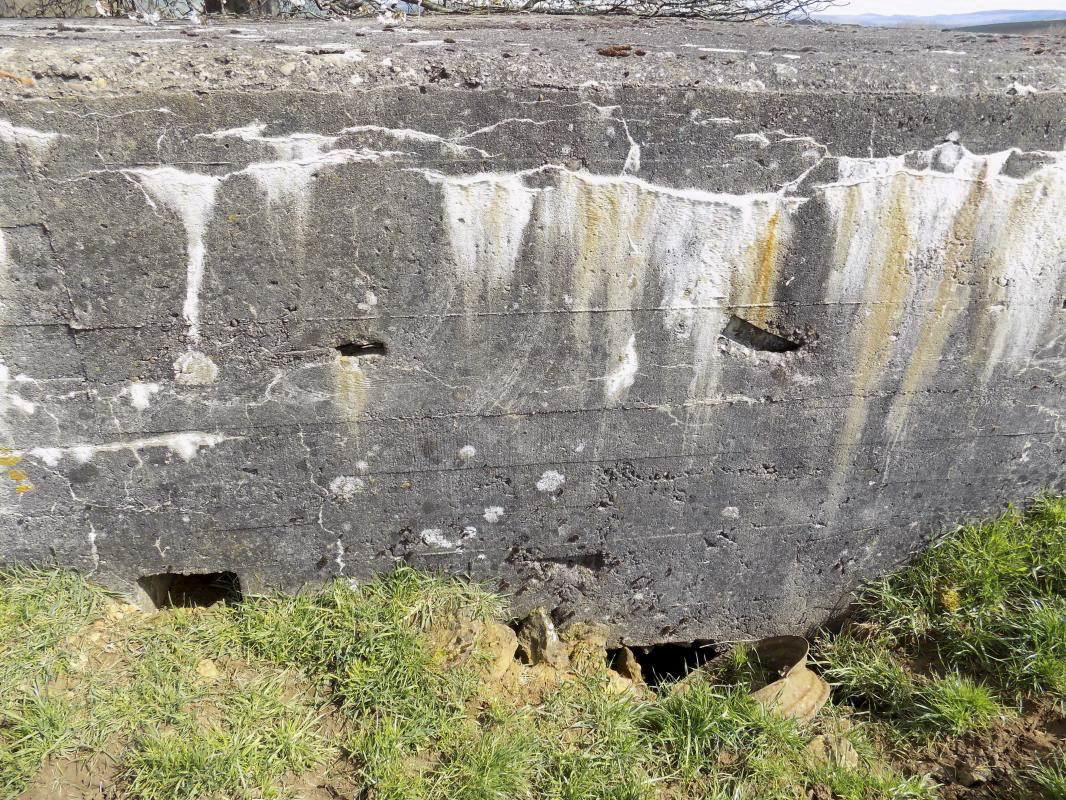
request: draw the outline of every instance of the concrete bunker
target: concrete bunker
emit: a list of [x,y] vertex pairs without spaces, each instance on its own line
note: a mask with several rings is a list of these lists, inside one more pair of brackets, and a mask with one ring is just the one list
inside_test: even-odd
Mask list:
[[[180,576],[236,568],[247,587],[298,590],[336,578],[359,580],[402,563],[467,575],[508,592],[519,615],[541,606],[566,619],[609,619],[616,644],[715,641],[801,630],[823,620],[856,583],[898,563],[944,525],[994,512],[1003,502],[1062,484],[1066,255],[1060,212],[1066,205],[1066,67],[1055,54],[1022,55],[995,41],[970,54],[939,32],[854,31],[845,40],[820,29],[654,22],[654,38],[618,19],[552,21],[519,34],[501,21],[425,19],[406,37],[334,27],[326,54],[319,27],[272,23],[270,39],[247,21],[177,37],[114,20],[56,37],[48,22],[20,21],[18,36],[0,26],[9,70],[36,82],[0,84],[0,159],[11,173],[0,201],[0,457],[9,473],[0,486],[1,561],[73,565],[126,592],[142,586],[164,600]],[[588,26],[608,41],[640,40],[641,59],[600,57]],[[93,82],[63,78],[90,69],[75,59],[91,38]],[[937,91],[914,92],[915,76],[938,70]],[[1006,93],[1014,79],[1036,91]]]

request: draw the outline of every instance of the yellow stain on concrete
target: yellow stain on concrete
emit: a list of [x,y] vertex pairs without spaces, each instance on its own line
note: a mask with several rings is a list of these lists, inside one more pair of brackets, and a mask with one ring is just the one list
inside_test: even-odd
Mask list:
[[21,456],[6,456],[0,457],[0,467],[14,467],[21,462]]
[[[978,271],[978,281],[982,297],[981,307],[974,313],[970,328],[971,347],[967,361],[968,370],[984,386],[991,378],[1004,344],[999,335],[1005,304],[1008,300],[1007,282],[1011,267],[1010,258],[1006,251],[1009,241],[1004,237],[995,242],[991,253],[981,260]],[[1011,198],[1001,225],[1002,231],[1011,232],[1023,228],[1031,218],[1034,206],[1039,204],[1038,196],[1042,188],[1038,182],[1028,182],[1019,186]]]
[[340,356],[336,368],[336,388],[335,401],[344,416],[350,421],[357,422],[365,410],[367,402],[366,379],[359,357]]
[[780,211],[774,211],[756,240],[744,255],[742,266],[748,266],[751,274],[738,276],[741,280],[735,292],[734,305],[742,307],[742,315],[751,323],[762,326],[766,324],[773,302],[774,292],[778,279],[779,266],[782,259],[781,230],[782,223]]
[[851,246],[852,237],[859,223],[860,192],[858,188],[853,186],[845,193],[843,207],[840,213],[837,229],[838,233],[835,243],[833,257],[833,263],[837,269],[844,269]]
[[7,476],[10,480],[18,482],[25,481],[28,476],[24,470],[18,469],[11,469],[7,471]]
[[[833,483],[830,493],[831,509],[839,502],[845,476],[850,471],[851,461],[866,424],[868,397],[880,381],[885,367],[891,357],[893,336],[902,319],[912,275],[907,262],[907,255],[911,241],[908,219],[909,191],[912,185],[920,192],[923,179],[920,175],[912,178],[898,172],[890,181],[882,218],[876,228],[876,235],[871,243],[869,264],[860,313],[867,315],[858,322],[858,346],[855,358],[851,395],[841,428],[834,460]],[[859,191],[852,186],[848,193]]]
[[902,433],[914,393],[927,384],[935,370],[957,318],[965,306],[971,290],[965,278],[972,268],[974,244],[982,204],[987,188],[988,164],[984,163],[954,218],[946,239],[941,275],[927,313],[924,317],[917,341],[912,350],[900,388],[887,417],[887,430],[894,439]]

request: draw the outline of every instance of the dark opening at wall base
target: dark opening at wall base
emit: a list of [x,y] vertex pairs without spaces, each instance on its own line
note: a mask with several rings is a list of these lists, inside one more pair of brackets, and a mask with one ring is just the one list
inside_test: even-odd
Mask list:
[[241,586],[237,575],[232,572],[214,572],[199,574],[167,573],[145,576],[137,580],[138,584],[156,609],[211,606],[218,603],[235,604],[242,600]]
[[757,326],[733,314],[721,334],[726,338],[751,349],[767,352],[786,352],[798,349],[802,344],[780,336]]
[[[696,642],[687,644],[677,643],[632,648],[633,655],[640,665],[644,680],[651,686],[677,681],[701,667],[720,653],[719,648],[707,642]],[[612,666],[620,651],[608,651],[608,665]]]

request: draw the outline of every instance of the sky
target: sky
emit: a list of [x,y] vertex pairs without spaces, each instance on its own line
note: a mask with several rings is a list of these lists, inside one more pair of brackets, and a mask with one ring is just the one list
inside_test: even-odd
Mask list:
[[877,13],[886,15],[905,14],[924,15],[1008,9],[1019,10],[1041,10],[1045,9],[1066,10],[1066,0],[849,0],[838,0],[838,4],[824,13],[841,14]]

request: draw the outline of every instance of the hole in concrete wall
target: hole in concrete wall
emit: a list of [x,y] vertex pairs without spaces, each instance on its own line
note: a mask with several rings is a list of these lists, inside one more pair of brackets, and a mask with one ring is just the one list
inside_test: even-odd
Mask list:
[[[719,651],[711,644],[703,642],[675,643],[630,648],[641,668],[644,679],[651,687],[681,679],[715,657]],[[608,653],[608,665],[613,666],[621,651],[611,649]]]
[[385,356],[387,352],[387,348],[385,343],[377,341],[358,341],[338,345],[336,349],[342,356],[351,357]]
[[751,349],[768,352],[785,352],[798,349],[801,344],[780,336],[757,326],[733,314],[721,334],[731,340]]
[[234,572],[215,572],[200,574],[167,573],[145,576],[137,580],[138,584],[157,609],[212,606],[218,603],[234,604],[243,600],[239,578]]

